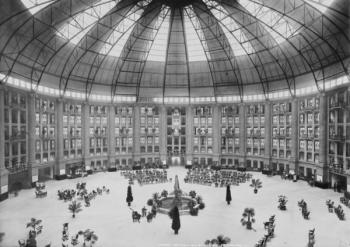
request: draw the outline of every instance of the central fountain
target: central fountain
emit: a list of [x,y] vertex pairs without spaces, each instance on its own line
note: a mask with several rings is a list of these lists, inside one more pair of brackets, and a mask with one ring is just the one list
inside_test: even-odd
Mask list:
[[178,176],[177,175],[175,176],[174,191],[169,194],[169,196],[161,198],[160,201],[157,211],[161,213],[168,214],[169,211],[176,206],[177,206],[181,215],[189,214],[190,212],[189,202],[193,201],[195,204],[195,200],[189,196],[185,195],[180,188]]

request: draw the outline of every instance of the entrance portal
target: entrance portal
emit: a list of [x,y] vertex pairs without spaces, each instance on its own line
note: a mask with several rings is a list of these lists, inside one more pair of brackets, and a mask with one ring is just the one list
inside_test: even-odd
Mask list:
[[171,159],[173,167],[174,166],[179,166],[181,162],[181,160],[179,156],[173,156]]
[[185,164],[184,157],[180,156],[168,156],[167,161],[167,165],[172,166],[183,166]]

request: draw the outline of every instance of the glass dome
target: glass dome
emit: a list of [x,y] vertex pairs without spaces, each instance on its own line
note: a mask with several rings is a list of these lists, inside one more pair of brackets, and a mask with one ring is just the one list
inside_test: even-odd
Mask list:
[[88,95],[92,94],[129,95],[137,98],[148,97],[208,97],[225,96],[242,97],[253,94],[265,95],[278,91],[288,91],[292,97],[298,88],[306,86],[315,86],[319,91],[323,91],[325,80],[347,74],[349,51],[349,18],[347,0],[179,0],[175,1],[167,0],[90,0],[86,1],[50,0],[15,0],[0,10],[2,18],[0,29],[2,34],[0,67],[3,74],[27,80],[35,87],[41,85],[63,92],[67,90]]

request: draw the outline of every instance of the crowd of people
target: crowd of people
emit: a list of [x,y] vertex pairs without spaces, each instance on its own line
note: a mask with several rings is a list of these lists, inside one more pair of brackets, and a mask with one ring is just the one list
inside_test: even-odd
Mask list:
[[223,187],[229,185],[239,185],[240,183],[244,183],[252,178],[252,174],[244,172],[229,170],[218,170],[218,171],[210,169],[202,168],[196,168],[192,169],[189,169],[184,179],[185,183],[192,183],[206,185],[210,186],[215,185],[215,187]]
[[59,200],[70,201],[74,199],[76,197],[80,200],[84,200],[85,204],[85,208],[90,206],[90,201],[95,198],[96,198],[97,195],[102,195],[103,191],[104,192],[109,195],[110,190],[104,186],[101,187],[103,188],[98,187],[89,192],[86,188],[86,182],[82,183],[78,182],[76,185],[76,189],[74,189],[58,190],[58,196]]
[[148,223],[152,222],[153,218],[155,218],[157,213],[157,209],[155,205],[153,205],[149,211],[148,211],[146,207],[143,207],[141,210],[141,214],[136,211],[132,209],[132,218],[133,222],[137,222],[140,223],[140,219],[145,217]]
[[164,183],[171,181],[171,179],[168,180],[167,174],[167,170],[163,169],[143,169],[141,170],[135,170],[121,171],[121,175],[122,175],[127,179],[129,180],[131,184],[135,181],[136,181],[141,185],[149,184]]

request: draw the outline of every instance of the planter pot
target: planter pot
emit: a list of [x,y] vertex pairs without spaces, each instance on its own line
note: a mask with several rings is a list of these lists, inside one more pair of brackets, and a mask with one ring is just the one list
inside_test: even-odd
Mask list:
[[246,224],[246,228],[250,230],[252,229],[252,222],[247,222]]
[[254,193],[257,194],[258,190],[259,189],[254,189]]

